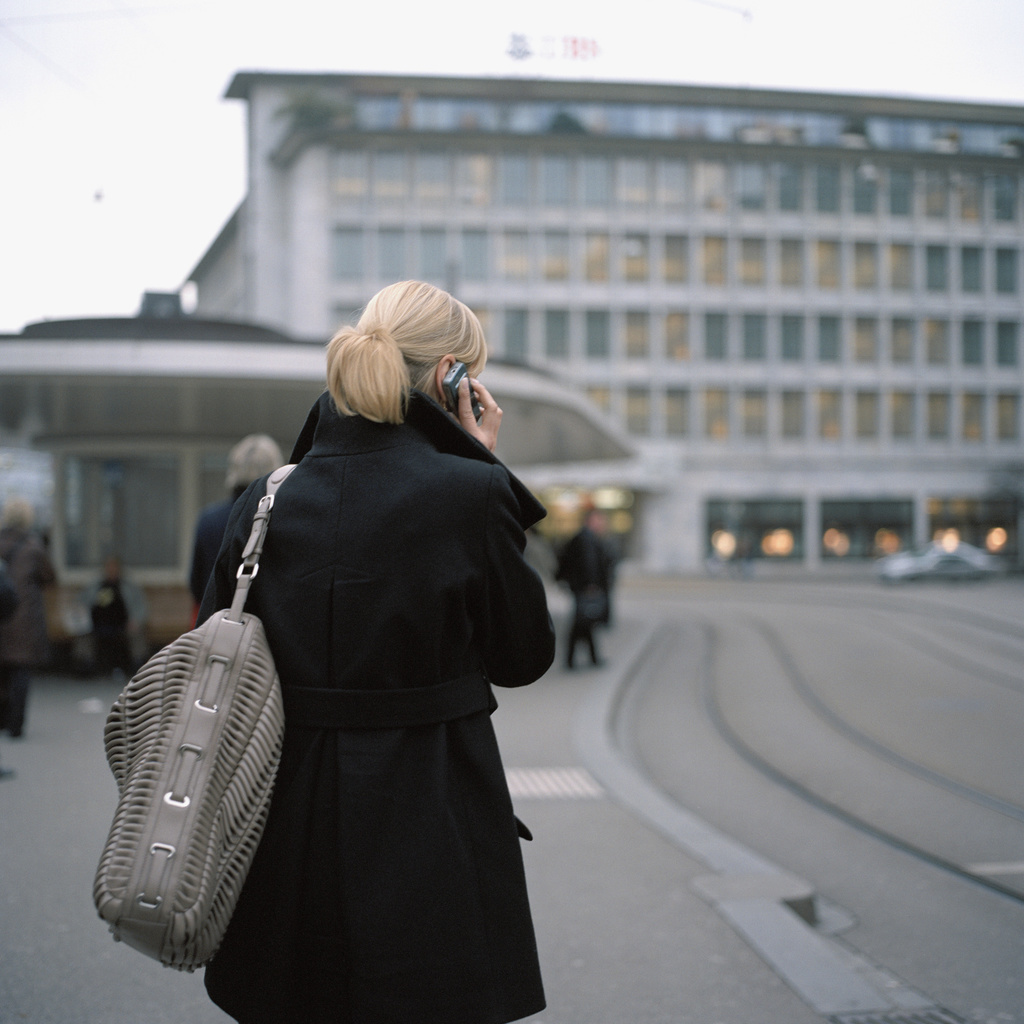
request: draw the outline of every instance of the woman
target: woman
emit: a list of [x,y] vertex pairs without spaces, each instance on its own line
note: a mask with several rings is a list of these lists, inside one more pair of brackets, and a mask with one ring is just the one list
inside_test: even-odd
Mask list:
[[[445,292],[417,281],[387,287],[370,301],[357,326],[340,329],[327,348],[327,392],[315,405],[291,455],[296,467],[277,495],[268,537],[247,607],[263,619],[285,693],[286,738],[268,825],[223,945],[205,973],[212,1000],[243,1024],[502,1024],[540,1011],[544,1003],[518,839],[529,833],[515,820],[489,715],[496,706],[489,683],[514,687],[539,679],[554,659],[554,635],[541,580],[523,559],[524,531],[545,514],[542,507],[493,455],[502,412],[484,386],[471,380],[483,410],[478,424],[471,409],[468,381],[460,387],[458,409],[446,409],[441,380],[457,359],[478,375],[487,355],[476,315]],[[229,603],[240,557],[264,483],[258,480],[236,501],[199,621]]]

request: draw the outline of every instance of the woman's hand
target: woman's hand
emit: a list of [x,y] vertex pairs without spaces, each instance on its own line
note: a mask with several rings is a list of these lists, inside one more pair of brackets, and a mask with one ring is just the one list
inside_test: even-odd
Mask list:
[[[459,395],[458,420],[465,430],[477,439],[489,450],[493,452],[496,446],[498,432],[503,414],[493,397],[478,380],[466,377],[459,383]],[[474,417],[470,392],[470,385],[475,393],[482,412],[479,422]]]

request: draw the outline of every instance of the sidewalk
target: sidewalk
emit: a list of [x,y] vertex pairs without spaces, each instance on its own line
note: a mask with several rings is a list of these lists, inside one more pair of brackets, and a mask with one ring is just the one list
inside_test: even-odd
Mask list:
[[[556,666],[541,682],[521,690],[499,690],[495,721],[518,812],[537,838],[524,849],[550,1008],[530,1020],[538,1024],[813,1024],[823,1017],[786,984],[694,886],[695,879],[709,875],[709,867],[644,821],[591,779],[602,771],[544,775],[538,769],[583,769],[582,746],[615,775],[614,758],[601,735],[600,708],[642,650],[646,635],[644,622],[630,620],[625,606],[619,626],[604,637],[607,668],[566,673]],[[111,940],[91,904],[92,877],[114,806],[114,787],[102,752],[102,721],[119,688],[112,682],[43,677],[34,682],[25,737],[17,742],[0,736],[0,763],[17,771],[16,778],[0,782],[0,1022],[47,1024],[221,1024],[229,1019],[207,1000],[200,976],[169,971]]]

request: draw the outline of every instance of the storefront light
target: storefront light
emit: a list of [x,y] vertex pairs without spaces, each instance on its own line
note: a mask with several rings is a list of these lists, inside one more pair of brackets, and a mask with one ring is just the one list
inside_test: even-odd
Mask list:
[[960,532],[955,528],[947,528],[936,531],[933,537],[934,542],[940,545],[945,552],[954,552],[960,543]]
[[1008,540],[1008,532],[1002,527],[993,527],[988,532],[986,536],[985,543],[986,548],[989,552],[994,554],[1002,552],[1006,547]]
[[717,555],[724,559],[729,559],[736,553],[737,542],[735,537],[731,532],[719,529],[712,534],[711,540],[712,546]]
[[844,557],[849,553],[850,547],[850,541],[849,536],[844,532],[834,527],[826,530],[823,536],[823,545],[828,552],[834,556],[839,557]]
[[793,534],[789,529],[779,528],[769,532],[762,538],[761,547],[764,554],[770,557],[788,557],[792,554],[795,543]]

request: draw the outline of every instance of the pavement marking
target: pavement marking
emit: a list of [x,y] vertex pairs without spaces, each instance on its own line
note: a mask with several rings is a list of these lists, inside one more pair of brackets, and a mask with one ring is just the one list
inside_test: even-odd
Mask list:
[[585,769],[578,767],[554,767],[550,768],[510,768],[505,771],[510,794],[513,798],[534,799],[595,799],[604,797],[604,790]]
[[979,875],[1003,875],[1024,874],[1024,861],[1013,861],[1009,862],[1000,862],[976,863],[967,865],[966,870],[972,874]]

